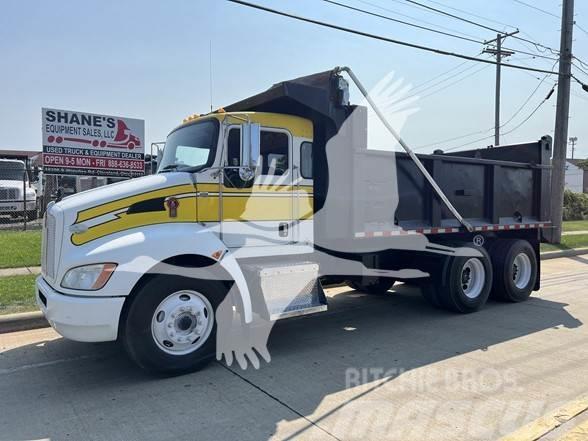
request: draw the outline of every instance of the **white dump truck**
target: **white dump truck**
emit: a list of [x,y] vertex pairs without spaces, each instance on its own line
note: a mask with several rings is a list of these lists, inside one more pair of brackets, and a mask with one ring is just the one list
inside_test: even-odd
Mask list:
[[[219,331],[218,307],[230,298],[230,310],[244,325],[260,317],[268,321],[324,311],[329,307],[321,285],[337,279],[369,294],[384,294],[398,279],[420,284],[424,297],[435,306],[466,314],[480,309],[491,294],[506,301],[521,302],[539,287],[539,245],[548,231],[551,140],[548,136],[527,144],[416,156],[393,130],[350,69],[338,68],[280,83],[261,93],[208,114],[190,116],[169,134],[157,174],[97,188],[71,196],[49,206],[44,220],[42,274],[37,280],[37,302],[50,323],[63,337],[86,342],[121,340],[131,358],[147,370],[175,373],[195,369],[214,357]],[[349,104],[348,74],[405,152],[369,150],[367,143],[367,107]]]
[[28,220],[33,220],[37,218],[37,193],[35,189],[31,184],[24,162],[20,160],[8,159],[0,159],[0,215],[8,215],[12,217],[27,217]]

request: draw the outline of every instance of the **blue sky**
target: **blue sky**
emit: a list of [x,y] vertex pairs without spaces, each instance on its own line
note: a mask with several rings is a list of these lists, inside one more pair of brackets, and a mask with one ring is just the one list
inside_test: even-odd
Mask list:
[[[391,71],[422,90],[417,113],[410,117],[401,134],[415,147],[493,127],[495,68],[465,64],[456,69],[463,61],[388,44],[271,15],[219,0],[164,1],[57,1],[3,0],[0,21],[1,86],[0,121],[1,148],[40,149],[41,134],[41,106],[134,117],[145,119],[147,142],[159,141],[188,114],[210,110],[209,48],[212,41],[213,106],[217,108],[263,90],[277,81],[349,64],[369,87]],[[260,4],[378,34],[476,56],[482,49],[481,45],[430,33],[350,11],[318,0],[254,0]],[[465,16],[447,7],[454,7],[522,29],[522,36],[558,49],[560,20],[512,1],[422,0],[428,4]],[[496,37],[493,33],[410,5],[406,0],[339,0],[344,3],[408,21],[423,20],[482,40]],[[503,69],[503,122],[509,119],[533,91],[543,75]],[[503,143],[528,141],[553,133],[555,94],[526,124],[503,138]],[[570,135],[580,138],[576,157],[588,157],[588,95],[576,84],[572,85]],[[551,77],[542,84],[536,94],[504,130],[511,129],[528,116],[555,83]],[[574,54],[588,63],[588,34],[576,28]],[[511,60],[549,70],[554,62],[517,53]],[[588,30],[588,4],[576,0],[576,23]],[[561,4],[551,0],[536,0],[532,4],[559,16]],[[465,139],[438,144],[446,149],[492,134],[492,130]],[[506,44],[511,48],[534,53],[533,47],[510,38]],[[482,21],[491,28],[512,29],[491,21]],[[472,147],[492,144],[492,138],[475,143]],[[454,67],[451,73],[432,82],[434,77]],[[575,69],[577,75],[588,83],[588,76]]]

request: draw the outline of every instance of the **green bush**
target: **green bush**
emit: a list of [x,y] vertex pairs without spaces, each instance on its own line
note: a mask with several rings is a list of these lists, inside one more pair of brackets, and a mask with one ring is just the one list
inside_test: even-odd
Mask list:
[[572,220],[582,220],[588,218],[588,195],[581,193],[576,193],[569,190],[565,190],[564,195],[564,199],[563,220],[567,221]]

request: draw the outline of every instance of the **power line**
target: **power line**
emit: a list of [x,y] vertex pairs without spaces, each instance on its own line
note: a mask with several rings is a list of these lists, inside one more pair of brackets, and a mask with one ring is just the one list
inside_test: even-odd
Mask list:
[[[463,135],[419,146],[413,150],[421,150],[425,148],[449,142],[467,138],[479,134],[487,133],[495,128],[490,126],[490,128],[473,132]],[[500,129],[504,127],[514,120],[518,115],[526,106],[542,85],[549,75],[545,75],[528,97],[506,122],[500,125]],[[489,135],[449,149],[446,151],[452,150],[472,144],[483,140],[492,138],[495,135]],[[503,135],[511,133],[514,129],[503,134]],[[531,118],[529,117],[524,122]],[[517,128],[520,127],[521,123]]]
[[496,29],[465,18],[453,14],[439,9],[426,4],[424,4],[414,0],[404,0],[404,1],[422,8],[433,11],[439,14],[453,18],[470,24],[496,33],[501,33],[501,31]]
[[536,94],[540,87],[545,81],[548,77],[548,75],[545,75],[528,97],[519,108],[512,116],[508,121],[501,125],[501,128],[505,126],[515,119],[515,118],[525,107],[530,101],[535,94]]
[[[530,120],[543,105],[553,94],[555,90],[556,85],[554,85],[547,95],[534,109],[525,119],[521,121],[518,125],[502,134],[504,136],[512,133],[517,130]],[[452,147],[444,150],[445,151],[450,151],[455,150],[461,147],[464,147],[483,140],[488,139],[494,137],[491,135],[480,139],[457,146]]]
[[580,30],[587,35],[588,35],[588,31],[586,30],[575,22],[574,21],[574,25]]
[[584,62],[578,58],[574,55],[573,54],[573,58],[577,60],[580,64],[586,68],[588,68],[588,64]]
[[469,15],[485,21],[491,22],[507,27],[514,29],[518,29],[517,27],[503,22],[492,19],[461,9],[448,5],[442,3],[434,0],[427,0],[431,3],[439,5],[449,9]]
[[414,86],[413,90],[419,89],[421,87],[437,79],[442,77],[467,64],[471,62],[469,61],[465,61],[460,63],[452,68],[425,81],[415,86]]
[[412,20],[442,29],[447,31],[474,39],[481,40],[479,37],[451,28],[446,27],[441,25],[437,23],[433,23],[429,21],[406,14],[397,11],[366,0],[355,0],[356,2],[361,3],[365,5],[391,13],[394,15],[403,17],[408,18]]
[[435,33],[479,44],[483,44],[482,40],[477,40],[470,38],[457,35],[434,29],[416,24],[397,19],[387,16],[345,4],[332,0],[321,0],[324,2],[328,3],[344,8],[372,16],[413,27]]
[[[504,50],[508,50],[516,52],[520,54],[522,54],[532,56],[538,58],[545,59],[553,61],[557,59],[552,57],[551,57],[529,52],[523,51],[522,50],[505,47],[501,48]],[[516,36],[510,36],[514,38]]]
[[[404,0],[404,1],[422,8],[430,10],[439,14],[453,18],[470,24],[496,33],[503,33],[503,31],[482,24],[468,19],[442,10],[420,2],[415,0]],[[550,51],[554,54],[558,54],[558,52],[554,49],[531,40],[515,35],[511,37],[525,42],[532,44],[537,48],[540,47]],[[401,0],[394,0],[399,1]]]
[[[359,12],[385,19],[398,22],[430,31],[472,42],[475,42],[479,44],[485,44],[485,42],[478,38],[453,30],[454,34],[450,34],[433,29],[409,23],[359,8],[337,2],[333,0],[321,0],[330,3]],[[548,49],[552,54],[559,55],[559,53],[553,49],[536,42],[513,35],[510,36],[525,43],[534,44],[536,51],[545,53]],[[414,20],[419,20],[417,19],[397,12],[379,5],[363,0],[356,0],[362,3],[396,14],[411,18]],[[517,49],[503,48],[506,50],[516,51],[519,53],[549,60],[555,60],[555,58],[533,53],[527,52]],[[409,0],[393,0],[400,3],[402,3]],[[501,31],[488,28],[497,33],[503,33]],[[455,34],[457,33],[468,36],[466,38]],[[544,51],[540,51],[539,48],[544,48]],[[475,23],[468,20],[468,23]],[[428,24],[432,24],[430,22],[426,22]],[[440,26],[436,25],[437,27],[441,28]],[[453,17],[459,17],[451,15]]]
[[536,10],[545,14],[556,18],[558,19],[562,18],[555,14],[535,6],[520,0],[512,0],[515,2],[525,6],[532,9]]
[[[242,0],[228,0],[226,1],[274,14],[304,22],[366,37],[390,43],[437,54],[495,65],[496,62],[467,55],[426,46],[369,33],[326,22],[288,13]],[[527,67],[513,64],[503,63],[502,66],[521,70],[532,71],[554,75],[558,75],[557,72],[550,71],[543,69]]]
[[572,65],[581,72],[587,76],[588,76],[588,72],[587,72],[576,64],[572,62]]
[[419,95],[419,99],[423,99],[436,94],[449,88],[471,77],[485,69],[486,69],[491,66],[487,65],[485,65],[481,67],[481,68],[474,71],[465,76],[460,78],[457,80],[450,83],[445,86],[430,93],[420,96]]
[[519,128],[527,122],[542,106],[553,94],[555,90],[556,85],[554,85],[547,95],[527,117],[520,123],[515,127],[507,132],[503,133],[503,135],[507,135],[513,132]]

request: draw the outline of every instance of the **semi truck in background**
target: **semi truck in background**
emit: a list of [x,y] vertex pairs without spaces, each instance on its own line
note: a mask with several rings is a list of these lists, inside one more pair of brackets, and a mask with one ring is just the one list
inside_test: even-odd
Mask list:
[[[549,222],[551,140],[547,135],[531,143],[457,152],[417,155],[399,138],[350,68],[336,69],[278,83],[267,90],[209,114],[190,116],[168,135],[158,173],[76,194],[49,206],[44,220],[42,273],[37,280],[37,302],[50,324],[64,337],[85,342],[121,340],[130,357],[140,366],[153,371],[175,373],[196,369],[214,357],[221,318],[216,316],[218,307],[231,295],[232,309],[246,325],[260,316],[268,321],[324,311],[329,307],[321,285],[334,280],[346,280],[350,287],[375,295],[387,292],[395,282],[404,280],[420,284],[424,296],[432,305],[464,314],[482,308],[491,294],[508,302],[525,301],[540,284],[539,244],[546,239]],[[347,76],[357,85],[367,102],[403,148],[404,152],[370,150],[367,144],[367,107],[350,104]]]
[[0,159],[0,215],[7,215],[11,217],[25,217],[29,220],[33,220],[37,218],[37,192],[32,183],[24,161],[11,159]]

